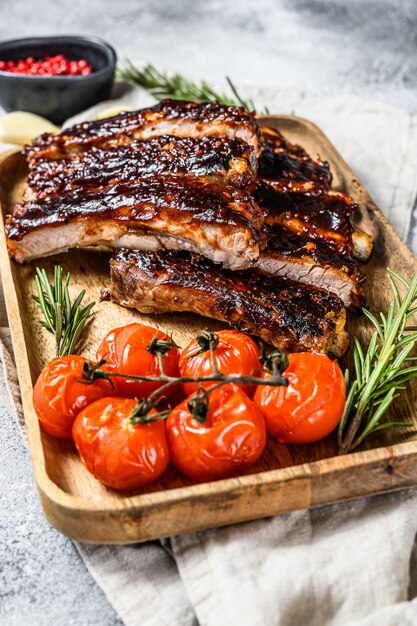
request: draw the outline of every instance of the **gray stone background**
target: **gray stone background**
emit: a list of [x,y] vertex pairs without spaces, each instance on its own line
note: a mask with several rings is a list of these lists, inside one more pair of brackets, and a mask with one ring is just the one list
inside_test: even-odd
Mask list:
[[[23,36],[47,34],[94,34],[109,40],[116,48],[120,57],[143,60],[187,74],[191,77],[220,81],[226,73],[237,83],[308,91],[317,94],[335,94],[354,93],[417,111],[417,0],[70,0],[0,0],[0,40]],[[100,590],[91,579],[71,542],[51,528],[42,516],[34,487],[29,456],[10,412],[5,410],[1,413],[0,450],[0,622],[1,626],[86,625],[112,626],[121,623]],[[5,327],[7,322],[0,306],[0,327]]]
[[0,0],[0,40],[13,37],[46,34],[73,33],[96,34],[112,42],[122,57],[139,58],[198,77],[220,79],[227,73],[237,82],[265,86],[276,86],[319,93],[355,93],[374,97],[412,108],[416,107],[415,91],[417,82],[417,0],[65,0]]

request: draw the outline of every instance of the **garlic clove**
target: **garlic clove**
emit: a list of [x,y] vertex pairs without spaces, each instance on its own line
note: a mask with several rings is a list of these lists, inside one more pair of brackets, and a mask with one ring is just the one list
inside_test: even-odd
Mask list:
[[0,117],[0,143],[6,143],[22,145],[30,142],[39,135],[45,132],[57,133],[61,130],[49,121],[37,115],[27,112],[19,111],[15,111]]

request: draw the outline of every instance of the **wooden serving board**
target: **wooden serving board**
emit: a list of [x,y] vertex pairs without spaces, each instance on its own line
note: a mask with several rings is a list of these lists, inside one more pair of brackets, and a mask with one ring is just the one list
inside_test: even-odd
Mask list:
[[[22,266],[9,260],[2,226],[0,240],[1,275],[11,331],[36,482],[46,517],[60,531],[76,540],[98,543],[125,543],[141,541],[248,520],[417,485],[417,437],[416,382],[395,402],[390,417],[411,423],[413,427],[384,430],[372,437],[361,451],[338,458],[335,435],[312,445],[285,446],[270,438],[264,455],[248,473],[239,477],[205,484],[194,484],[171,467],[160,480],[134,493],[122,495],[106,488],[91,476],[82,465],[72,443],[50,437],[40,429],[32,404],[32,386],[43,366],[54,354],[52,337],[39,325],[40,316],[33,300],[35,263]],[[310,122],[291,116],[270,116],[261,118],[261,123],[278,128],[292,141],[301,145],[312,155],[319,155],[330,163],[335,188],[348,193],[361,205],[364,213],[363,229],[377,231],[374,254],[365,268],[368,278],[365,288],[370,309],[386,309],[391,295],[385,269],[389,265],[409,279],[417,270],[417,262],[323,133]],[[124,309],[108,302],[98,303],[86,337],[83,353],[92,358],[103,335],[111,328],[136,321],[152,325],[173,334],[177,343],[183,347],[203,327],[221,328],[225,325],[190,314],[147,316]],[[98,301],[101,288],[109,284],[108,256],[88,251],[71,251],[66,254],[38,261],[51,275],[54,263],[60,263],[72,276],[73,295],[83,288],[87,290],[87,301]],[[18,151],[4,155],[0,163],[0,199],[3,217],[21,197],[25,184],[26,166]],[[363,316],[349,314],[348,330],[366,340],[369,327]]]

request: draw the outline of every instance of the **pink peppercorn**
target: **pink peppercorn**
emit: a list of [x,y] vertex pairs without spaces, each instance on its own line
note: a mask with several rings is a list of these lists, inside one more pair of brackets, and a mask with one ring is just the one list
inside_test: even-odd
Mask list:
[[32,57],[28,57],[24,59],[19,59],[16,61],[8,61],[0,60],[0,71],[12,73],[31,75],[46,75],[50,76],[59,75],[69,75],[73,76],[82,75],[88,75],[92,73],[93,69],[85,59],[77,60],[67,60],[63,54],[53,56],[49,56],[36,60]]

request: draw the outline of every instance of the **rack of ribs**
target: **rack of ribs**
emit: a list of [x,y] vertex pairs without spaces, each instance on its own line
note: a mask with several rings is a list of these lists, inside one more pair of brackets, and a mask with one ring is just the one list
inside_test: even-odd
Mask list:
[[196,138],[225,136],[230,139],[235,138],[245,141],[258,155],[260,148],[259,138],[260,132],[254,113],[248,113],[241,107],[223,105],[218,102],[208,103],[193,103],[166,99],[152,107],[135,111],[121,113],[116,116],[101,120],[81,123],[64,130],[59,134],[46,133],[37,138],[31,145],[26,147],[24,152],[29,164],[40,158],[52,160],[90,149],[94,147],[120,146],[134,141],[162,135],[173,135],[179,137],[191,137]]
[[341,356],[347,347],[344,306],[356,308],[364,303],[363,276],[355,259],[366,260],[372,251],[372,239],[353,225],[358,208],[349,196],[331,189],[332,177],[327,162],[312,157],[273,128],[260,128],[253,114],[217,103],[195,103],[166,100],[150,108],[120,114],[112,118],[79,124],[56,135],[44,134],[23,150],[29,166],[29,182],[23,202],[6,221],[9,255],[20,263],[80,246],[120,250],[111,263],[113,301],[148,312],[191,311],[222,320],[243,331],[257,335],[276,346],[289,350],[315,350]]
[[179,311],[188,311],[226,322],[236,329],[257,336],[278,348],[289,351],[315,351],[339,357],[347,350],[348,336],[344,329],[346,313],[342,302],[337,296],[324,290],[294,282],[280,277],[267,276],[252,270],[237,272],[222,270],[201,256],[168,251],[143,253],[138,251],[120,250],[111,261],[111,300],[123,306],[136,309],[144,313],[161,313]]
[[70,192],[76,189],[98,188],[117,183],[158,176],[194,176],[225,185],[231,185],[237,188],[247,188],[253,185],[257,171],[257,159],[252,147],[241,139],[221,137],[185,138],[164,135],[120,146],[94,147],[87,151],[73,154],[67,158],[52,160],[41,158],[35,160],[29,171],[26,199],[41,199]]
[[261,252],[255,266],[258,270],[268,274],[280,276],[303,283],[310,284],[326,289],[338,295],[347,307],[356,308],[363,306],[364,302],[364,294],[362,286],[365,280],[365,276],[359,269],[359,264],[348,255],[340,252],[337,248],[329,243],[315,241],[306,236],[293,233],[280,225],[268,230],[268,244]]
[[48,201],[29,201],[5,222],[10,256],[21,262],[65,251],[72,248],[98,246],[103,247],[125,247],[143,250],[172,249],[198,252],[230,269],[242,269],[254,263],[265,244],[264,215],[252,198],[244,191],[195,178],[165,177],[145,178],[133,183],[122,183],[96,190],[78,190],[63,196],[57,195]]

